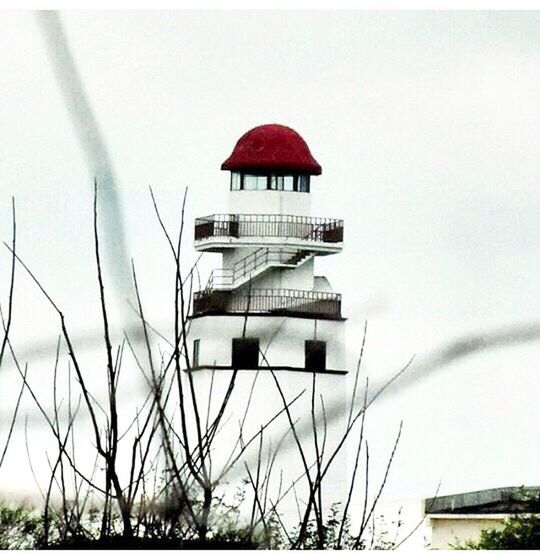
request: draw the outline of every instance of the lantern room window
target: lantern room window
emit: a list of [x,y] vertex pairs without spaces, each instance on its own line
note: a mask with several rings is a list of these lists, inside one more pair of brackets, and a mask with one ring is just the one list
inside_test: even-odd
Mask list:
[[284,178],[283,176],[275,175],[271,175],[270,180],[270,189],[273,190],[283,190],[283,182]]
[[294,191],[295,187],[294,188],[296,178],[292,176],[285,176],[283,180],[283,189],[281,190],[290,191]]
[[230,191],[248,190],[246,191],[262,190],[287,191],[290,192],[310,192],[310,175],[276,175],[278,174],[264,175],[251,174],[236,172],[231,172],[231,176]]
[[297,190],[300,192],[308,192],[309,194],[310,188],[310,179],[309,175],[299,175],[298,178]]
[[257,175],[243,174],[243,190],[266,190],[268,187],[268,177],[265,175]]
[[241,190],[242,176],[240,173],[235,172],[231,172],[231,190],[235,191],[236,190]]

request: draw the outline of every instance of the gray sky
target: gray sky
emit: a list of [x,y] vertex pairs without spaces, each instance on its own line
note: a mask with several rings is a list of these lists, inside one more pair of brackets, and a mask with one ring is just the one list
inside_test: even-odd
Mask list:
[[[314,215],[346,219],[345,252],[316,262],[344,298],[352,366],[365,318],[369,320],[366,365],[372,380],[389,375],[415,354],[420,358],[461,335],[537,320],[540,310],[540,186],[540,14],[535,12],[74,12],[62,13],[69,42],[113,162],[123,210],[127,246],[138,267],[149,316],[166,330],[172,283],[167,248],[154,217],[147,187],[152,184],[167,223],[176,226],[184,188],[189,187],[185,261],[196,259],[191,243],[193,217],[226,211],[227,175],[218,169],[242,133],[258,124],[276,122],[292,126],[304,136],[324,173],[313,181]],[[64,309],[73,329],[83,331],[99,328],[99,309],[92,251],[92,178],[55,80],[36,21],[31,13],[3,12],[0,24],[4,47],[0,49],[0,236],[10,238],[10,195],[17,197],[20,252]],[[406,424],[387,495],[390,500],[430,497],[442,479],[440,494],[507,485],[538,484],[540,410],[538,400],[540,342],[468,356],[378,404],[370,414],[370,441],[384,459],[402,417]],[[33,287],[20,279],[13,338],[22,346],[56,337],[55,319]],[[0,256],[0,285],[6,290],[9,256]],[[204,278],[219,258],[209,255],[200,265]]]

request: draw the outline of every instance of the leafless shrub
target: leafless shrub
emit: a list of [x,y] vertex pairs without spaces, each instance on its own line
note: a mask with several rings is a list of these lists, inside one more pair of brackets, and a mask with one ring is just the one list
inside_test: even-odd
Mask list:
[[[9,286],[7,300],[7,313],[4,317],[4,311],[0,303],[0,317],[2,321],[3,335],[0,348],[0,372],[3,367],[4,357],[8,343],[12,320],[15,282],[16,256],[16,220],[15,201],[12,197],[12,229],[11,252],[11,264]],[[22,397],[23,388],[21,388],[16,401],[8,427],[8,431],[3,439],[3,444],[0,443],[0,467],[2,466],[11,440]]]
[[[256,370],[243,411],[231,404],[240,371],[234,367],[223,392],[214,389],[214,372],[207,393],[203,396],[196,386],[196,371],[191,366],[188,344],[190,301],[197,266],[185,272],[181,260],[186,195],[180,213],[180,228],[174,240],[165,226],[152,190],[151,196],[157,219],[168,245],[174,266],[173,338],[166,339],[147,321],[135,264],[132,268],[136,312],[141,331],[135,336],[126,332],[120,344],[113,345],[100,253],[98,214],[98,191],[96,183],[94,201],[94,244],[103,334],[105,398],[91,390],[89,380],[73,342],[65,314],[15,251],[15,234],[10,248],[14,269],[16,259],[47,300],[59,319],[60,335],[57,344],[53,378],[53,408],[48,411],[30,384],[27,365],[22,365],[8,336],[11,309],[4,325],[5,337],[1,355],[8,347],[23,384],[47,424],[56,444],[56,456],[47,459],[51,477],[43,488],[44,505],[42,533],[38,545],[92,543],[113,546],[112,539],[121,538],[123,546],[153,540],[214,546],[227,542],[254,546],[300,548],[363,548],[365,534],[386,481],[401,433],[401,425],[381,484],[371,499],[369,492],[369,449],[363,433],[366,410],[405,368],[369,398],[367,379],[362,402],[358,401],[361,363],[366,337],[365,333],[344,429],[333,445],[328,436],[328,420],[323,396],[318,389],[316,372],[312,374],[310,387],[288,398],[264,351],[260,353],[267,366]],[[346,443],[356,440],[355,464],[342,511],[325,505],[323,487]],[[254,431],[248,431],[246,423],[259,373],[269,371],[282,405],[265,421],[260,421]],[[122,366],[126,363],[126,347],[146,386],[145,397],[130,418],[120,408]],[[293,439],[301,463],[299,475],[286,483],[280,465],[279,452],[284,441]],[[83,416],[89,421],[95,458],[93,465],[80,459],[76,429]],[[358,470],[364,461],[364,507],[355,532],[351,531],[351,500],[358,487]],[[310,395],[309,434],[300,426],[291,409],[303,395]],[[238,439],[231,445],[219,440],[232,412],[240,414]],[[283,518],[281,507],[295,497],[298,502],[298,523]],[[272,444],[273,427],[278,420],[286,423],[285,434]],[[67,398],[59,398],[59,373],[68,384]],[[230,495],[233,486],[228,479],[239,476],[241,494]],[[60,370],[62,350],[67,353],[67,373]],[[215,450],[228,452],[217,465],[214,457]],[[245,338],[249,311],[249,301],[242,330]],[[61,502],[53,503],[53,490]],[[277,472],[277,492],[272,486]],[[220,401],[213,399],[221,392]]]

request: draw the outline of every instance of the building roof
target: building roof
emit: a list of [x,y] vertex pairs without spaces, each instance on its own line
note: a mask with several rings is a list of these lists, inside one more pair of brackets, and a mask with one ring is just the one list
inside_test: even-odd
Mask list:
[[314,175],[320,175],[322,171],[321,167],[312,155],[304,139],[292,128],[277,124],[266,124],[254,128],[245,133],[238,141],[232,153],[222,165],[220,169],[234,171],[264,171],[287,172]]
[[485,514],[502,513],[506,514],[515,513],[540,513],[540,487],[519,487],[504,487],[431,498],[424,500],[424,510],[426,514]]

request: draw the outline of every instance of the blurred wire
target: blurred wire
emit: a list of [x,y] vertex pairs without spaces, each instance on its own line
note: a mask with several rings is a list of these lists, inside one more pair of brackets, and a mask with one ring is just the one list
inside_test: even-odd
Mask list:
[[[132,290],[129,259],[123,226],[122,209],[112,163],[103,137],[69,47],[58,12],[54,11],[37,11],[35,14],[46,44],[48,55],[73,126],[86,159],[90,172],[98,180],[100,201],[100,214],[104,223],[104,242],[106,246],[107,266],[114,284],[117,296],[122,300],[130,297]],[[393,384],[384,391],[384,397],[401,392],[416,383],[437,373],[455,361],[489,349],[520,344],[540,339],[540,321],[527,324],[514,326],[483,333],[467,335],[451,342],[415,361]],[[23,360],[52,355],[54,350],[52,343],[38,343],[18,353]],[[97,332],[73,338],[78,347],[92,348],[101,345],[102,338]],[[341,417],[346,406],[336,403],[327,407],[326,414],[329,423]],[[307,420],[298,426],[298,434],[311,433],[311,422]],[[381,381],[370,385],[371,397],[385,384]],[[0,425],[6,414],[0,413]],[[35,424],[42,419],[37,415]],[[94,183],[89,178],[89,187]],[[293,445],[291,440],[288,445]]]
[[540,322],[534,322],[515,325],[494,329],[490,331],[467,334],[442,346],[431,353],[419,358],[400,376],[397,384],[387,389],[384,394],[387,397],[413,385],[418,382],[436,374],[450,364],[461,359],[484,351],[536,341],[540,339]]
[[[45,40],[49,57],[66,106],[90,170],[98,180],[102,203],[100,209],[105,226],[105,243],[107,247],[108,265],[111,271],[117,293],[121,299],[128,297],[131,291],[129,260],[123,228],[121,206],[111,160],[104,140],[69,47],[58,12],[54,11],[36,11],[36,17]],[[433,374],[457,359],[491,348],[540,339],[540,322],[484,333],[465,336],[414,362],[395,383],[384,392],[385,397],[396,393]],[[25,359],[44,356],[54,348],[46,343],[33,345],[19,355]],[[101,336],[89,333],[74,340],[78,345],[91,348],[100,344]],[[328,420],[336,419],[342,412],[342,406],[328,406]],[[372,385],[373,394],[381,386],[382,382]]]
[[[492,349],[512,346],[540,340],[540,321],[524,324],[495,329],[491,331],[469,334],[452,341],[423,356],[416,358],[413,362],[380,396],[385,398],[403,391],[424,379],[434,376],[449,366],[453,362]],[[56,348],[53,340],[18,349],[18,355],[20,359],[25,361],[46,356],[53,356]],[[73,343],[79,348],[91,348],[98,347],[102,344],[103,338],[98,332],[81,335],[73,335]],[[345,406],[335,403],[326,407],[326,414],[328,422],[332,422],[342,416]],[[371,380],[368,401],[386,384],[386,380]],[[141,336],[140,327],[134,326],[128,329],[128,334],[138,340]],[[306,432],[311,432],[311,421],[305,421]],[[0,412],[0,425],[8,414]],[[41,417],[36,413],[36,422]],[[299,431],[303,430],[300,424]]]
[[[35,15],[46,44],[48,56],[72,124],[87,162],[90,173],[98,181],[99,210],[100,218],[104,224],[102,241],[106,248],[107,269],[110,273],[117,295],[123,307],[125,299],[131,296],[132,286],[130,277],[131,272],[123,225],[122,209],[112,163],[101,131],[70,49],[58,11],[36,11]],[[93,179],[88,179],[88,185],[93,192]],[[127,318],[127,308],[123,312]]]

